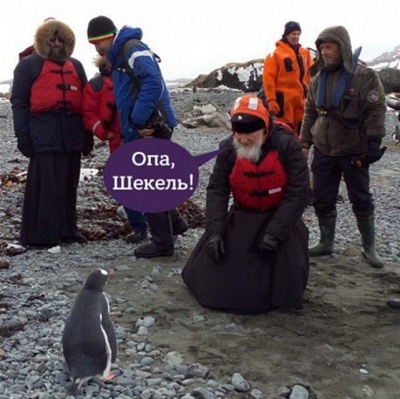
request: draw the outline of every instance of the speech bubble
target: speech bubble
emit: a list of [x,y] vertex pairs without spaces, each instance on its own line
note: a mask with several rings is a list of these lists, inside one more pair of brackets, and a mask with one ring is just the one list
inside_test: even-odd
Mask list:
[[193,157],[187,150],[178,144],[168,140],[151,138],[153,139],[140,139],[125,144],[118,148],[109,158],[104,168],[103,175],[104,182],[110,195],[120,204],[137,211],[153,213],[166,211],[179,206],[192,196],[197,187],[199,179],[199,167],[226,149],[221,149]]

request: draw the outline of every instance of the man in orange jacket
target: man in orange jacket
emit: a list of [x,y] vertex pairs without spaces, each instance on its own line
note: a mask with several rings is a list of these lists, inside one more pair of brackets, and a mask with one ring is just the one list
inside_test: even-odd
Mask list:
[[284,32],[281,39],[276,42],[276,49],[265,58],[263,77],[263,83],[270,113],[275,115],[276,119],[290,125],[298,135],[299,133],[304,112],[304,105],[310,79],[308,69],[314,63],[311,54],[307,49],[303,48],[299,42],[301,32],[301,28],[298,22],[290,21],[286,23]]

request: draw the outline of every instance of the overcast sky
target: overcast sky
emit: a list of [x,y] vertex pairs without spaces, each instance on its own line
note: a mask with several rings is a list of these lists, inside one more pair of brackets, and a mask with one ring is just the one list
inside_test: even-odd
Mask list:
[[144,33],[143,41],[162,58],[161,68],[166,79],[194,78],[201,74],[206,74],[230,62],[243,62],[264,57],[275,48],[275,43],[282,35],[285,23],[290,20],[298,21],[302,28],[301,44],[305,47],[313,47],[316,37],[324,28],[334,25],[344,25],[350,32],[353,48],[363,45],[361,59],[369,61],[400,44],[399,24],[400,0],[385,0],[380,2],[375,0],[284,0],[280,2],[265,0],[121,0],[69,0],[65,1],[35,0],[1,0],[1,19],[0,30],[2,57],[0,73],[0,82],[12,78],[14,68],[18,60],[18,53],[33,42],[34,33],[45,18],[54,17],[68,24],[76,34],[76,47],[73,55],[83,63],[89,79],[97,71],[92,63],[95,53],[94,46],[87,42],[86,32],[88,20],[99,15],[105,15],[112,18],[118,29],[125,25],[141,27]]

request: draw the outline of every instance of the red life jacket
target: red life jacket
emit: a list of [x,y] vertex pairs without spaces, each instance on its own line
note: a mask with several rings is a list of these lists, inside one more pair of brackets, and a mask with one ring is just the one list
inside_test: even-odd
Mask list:
[[109,128],[116,125],[116,129],[120,130],[119,126],[119,122],[117,112],[117,108],[114,97],[113,88],[113,84],[111,76],[100,75],[102,80],[102,88],[97,88],[92,86],[95,91],[99,90],[101,94],[100,99],[100,107],[99,112],[101,116],[103,124],[105,128]]
[[287,182],[287,175],[278,157],[278,151],[274,150],[269,152],[264,158],[258,166],[246,158],[237,158],[229,178],[234,199],[243,207],[259,210],[266,210],[277,207],[283,198],[285,193]]
[[50,110],[55,110],[61,108],[65,108],[80,113],[82,112],[82,100],[83,98],[81,81],[75,68],[72,61],[68,60],[61,66],[54,62],[46,59],[43,64],[40,74],[32,86],[30,100],[31,104],[30,108],[31,112],[42,112]]

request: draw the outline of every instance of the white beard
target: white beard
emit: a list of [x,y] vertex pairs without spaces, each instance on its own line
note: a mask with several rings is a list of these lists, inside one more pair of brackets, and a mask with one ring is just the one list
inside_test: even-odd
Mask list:
[[263,143],[262,136],[258,141],[254,142],[251,146],[245,146],[241,144],[235,139],[233,139],[233,144],[238,158],[244,158],[248,159],[254,163],[257,163],[260,158],[262,150],[261,149]]

